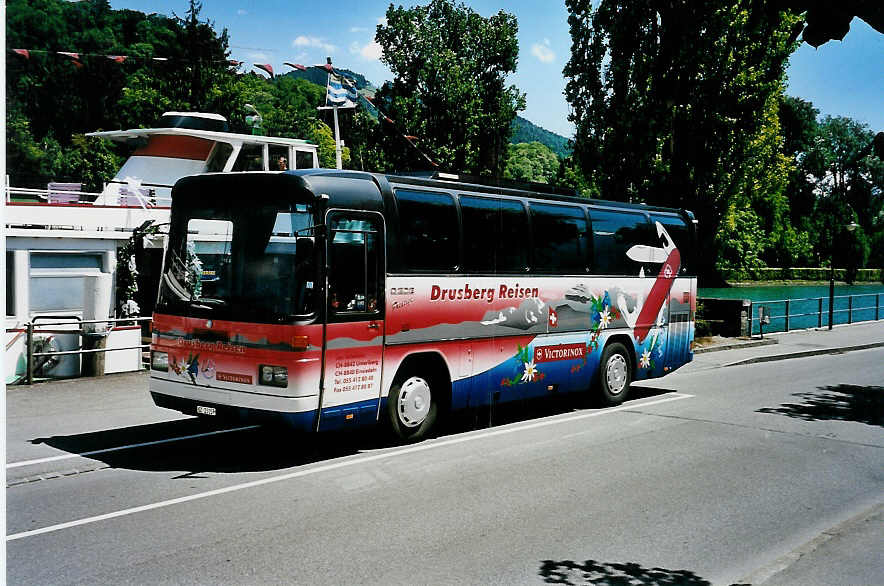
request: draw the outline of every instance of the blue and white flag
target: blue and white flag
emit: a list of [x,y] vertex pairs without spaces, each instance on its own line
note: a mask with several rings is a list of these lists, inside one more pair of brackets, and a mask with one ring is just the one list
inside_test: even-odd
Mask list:
[[358,94],[356,88],[349,80],[338,74],[330,72],[328,76],[327,91],[327,105],[341,107],[356,107],[355,103],[358,98]]

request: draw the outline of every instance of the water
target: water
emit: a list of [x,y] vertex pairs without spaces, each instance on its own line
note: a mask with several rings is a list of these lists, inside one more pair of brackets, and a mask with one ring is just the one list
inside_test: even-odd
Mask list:
[[[763,305],[770,310],[771,323],[764,326],[765,332],[781,331],[824,326],[828,324],[829,284],[809,285],[778,285],[757,285],[726,288],[698,288],[698,298],[748,299],[753,302],[752,334],[758,334],[758,306]],[[884,283],[853,285],[836,285],[833,312],[833,324],[873,320],[877,317],[884,318]],[[785,300],[789,300],[787,321]]]

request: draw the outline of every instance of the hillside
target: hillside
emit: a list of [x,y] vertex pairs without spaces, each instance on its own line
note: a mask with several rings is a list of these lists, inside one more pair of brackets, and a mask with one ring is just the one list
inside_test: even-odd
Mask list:
[[571,150],[568,144],[568,139],[562,136],[547,130],[534,124],[528,120],[517,115],[512,124],[512,135],[509,143],[515,144],[522,143],[539,142],[547,146],[560,157],[563,158],[571,154]]

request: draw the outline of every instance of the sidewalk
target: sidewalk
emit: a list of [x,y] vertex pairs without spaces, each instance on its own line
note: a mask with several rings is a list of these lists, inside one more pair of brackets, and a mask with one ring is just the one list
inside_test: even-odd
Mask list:
[[712,345],[696,350],[693,363],[701,368],[719,367],[804,357],[822,354],[828,354],[877,347],[884,347],[884,320],[836,326],[830,332],[827,328],[794,331],[786,333],[765,334],[764,339],[755,338],[751,340],[731,339],[723,339]]

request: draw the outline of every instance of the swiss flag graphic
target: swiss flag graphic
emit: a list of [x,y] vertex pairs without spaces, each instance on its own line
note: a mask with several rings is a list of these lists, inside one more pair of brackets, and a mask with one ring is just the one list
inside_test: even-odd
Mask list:
[[552,327],[557,327],[558,319],[557,313],[554,309],[550,308],[549,311],[549,326]]

